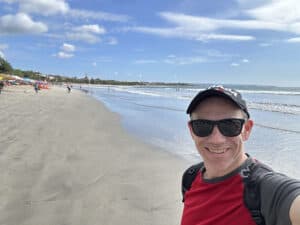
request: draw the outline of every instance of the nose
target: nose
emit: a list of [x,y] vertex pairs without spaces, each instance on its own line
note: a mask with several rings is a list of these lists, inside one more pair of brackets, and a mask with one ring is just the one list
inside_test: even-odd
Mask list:
[[220,131],[216,125],[215,125],[211,134],[209,137],[210,141],[214,143],[223,143],[226,139],[226,138]]

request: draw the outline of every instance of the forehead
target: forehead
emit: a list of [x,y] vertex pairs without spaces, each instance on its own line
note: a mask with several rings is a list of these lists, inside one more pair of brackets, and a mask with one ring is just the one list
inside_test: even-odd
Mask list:
[[209,119],[220,119],[234,117],[240,117],[244,114],[242,114],[242,110],[235,104],[230,100],[223,97],[217,96],[213,96],[207,98],[199,103],[195,110],[193,111],[192,116],[193,117]]

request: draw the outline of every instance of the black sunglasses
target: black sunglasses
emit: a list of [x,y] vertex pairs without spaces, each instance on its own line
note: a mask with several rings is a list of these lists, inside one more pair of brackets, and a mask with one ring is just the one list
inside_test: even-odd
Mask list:
[[202,119],[192,120],[189,122],[195,135],[201,137],[205,137],[209,136],[212,132],[215,125],[217,125],[218,128],[222,135],[226,136],[227,137],[231,137],[238,136],[241,132],[245,121],[244,119],[230,118],[228,119],[224,119],[216,121],[210,120],[206,120]]

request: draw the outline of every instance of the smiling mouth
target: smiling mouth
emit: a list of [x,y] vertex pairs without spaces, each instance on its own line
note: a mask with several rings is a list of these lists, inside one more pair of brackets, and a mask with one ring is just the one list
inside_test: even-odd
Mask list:
[[211,153],[216,154],[225,154],[223,153],[227,152],[228,148],[223,149],[219,150],[220,149],[216,150],[217,149],[213,150],[211,149],[206,147],[205,149]]

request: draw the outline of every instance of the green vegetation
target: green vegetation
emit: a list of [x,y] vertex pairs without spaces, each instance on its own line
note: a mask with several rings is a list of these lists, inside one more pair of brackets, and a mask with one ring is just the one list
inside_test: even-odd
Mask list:
[[9,62],[8,62],[0,56],[0,73],[10,73],[14,70],[13,69]]
[[39,80],[48,81],[55,83],[63,83],[61,82],[70,83],[91,84],[97,84],[118,85],[184,85],[186,84],[178,83],[170,83],[156,82],[154,83],[150,82],[124,81],[108,80],[104,80],[97,78],[89,78],[86,74],[83,78],[71,77],[64,76],[58,75],[44,75],[39,72],[29,71],[25,71],[18,69],[13,69],[9,62],[8,62],[4,59],[0,57],[0,73],[4,73],[14,75],[16,75],[20,77],[27,78],[35,80]]

